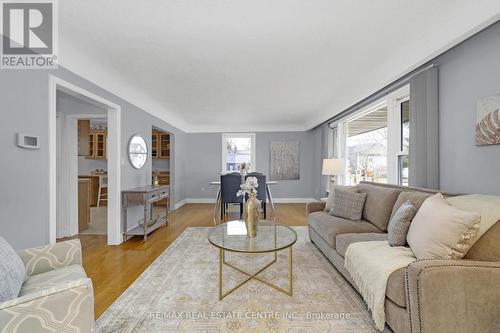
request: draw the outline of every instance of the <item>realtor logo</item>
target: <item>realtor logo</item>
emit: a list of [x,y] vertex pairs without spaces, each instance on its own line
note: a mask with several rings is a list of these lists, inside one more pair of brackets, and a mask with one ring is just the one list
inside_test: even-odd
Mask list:
[[1,57],[0,68],[5,69],[48,69],[57,68],[57,14],[55,2],[51,0],[26,2],[10,0],[0,0],[0,16],[2,20],[0,25],[2,38],[1,43]]

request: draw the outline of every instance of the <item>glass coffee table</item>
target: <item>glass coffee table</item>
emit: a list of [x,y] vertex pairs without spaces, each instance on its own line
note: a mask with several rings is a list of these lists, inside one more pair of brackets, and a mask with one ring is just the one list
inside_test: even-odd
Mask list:
[[[219,301],[249,281],[254,279],[290,296],[293,294],[292,273],[293,266],[292,255],[292,247],[295,243],[297,239],[297,235],[293,228],[270,221],[260,221],[258,225],[256,237],[252,238],[247,237],[245,222],[240,220],[236,220],[221,224],[213,228],[208,235],[208,239],[211,244],[219,248]],[[261,254],[274,253],[274,259],[261,268],[255,273],[248,272],[226,261],[225,254],[226,251],[247,254]],[[282,288],[259,276],[258,275],[273,264],[277,262],[277,251],[288,249],[289,254],[288,263],[288,289]],[[222,274],[224,265],[225,265],[247,276],[243,281],[226,292],[223,291],[223,281]]]

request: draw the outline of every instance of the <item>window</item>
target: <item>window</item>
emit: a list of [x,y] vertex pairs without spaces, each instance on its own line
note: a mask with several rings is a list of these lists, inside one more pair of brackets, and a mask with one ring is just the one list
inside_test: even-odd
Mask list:
[[353,115],[331,124],[331,128],[336,128],[337,139],[334,134],[335,148],[338,147],[337,153],[340,158],[346,159],[346,173],[341,184],[356,184],[362,181],[370,181],[393,184],[408,185],[409,174],[410,118],[410,107],[409,84],[378,100]]
[[387,167],[387,151],[388,147],[387,122],[387,107],[385,106],[379,109],[347,122],[347,132],[346,151],[347,165],[346,180],[347,184],[357,184],[362,180],[379,182],[384,183],[388,183],[387,176],[388,172]]
[[400,131],[401,135],[400,144],[400,152],[398,155],[398,185],[409,186],[408,174],[409,176],[409,151],[410,141],[409,143],[410,135],[410,103],[409,98],[406,98],[401,101],[399,105],[401,121]]
[[410,102],[409,99],[407,99],[400,103],[401,123],[401,151],[404,152],[408,152],[409,150],[410,125],[410,105],[409,107]]
[[222,134],[222,173],[231,172],[239,172],[238,168],[241,163],[249,163],[251,172],[256,170],[255,157],[255,133],[237,133],[233,134]]

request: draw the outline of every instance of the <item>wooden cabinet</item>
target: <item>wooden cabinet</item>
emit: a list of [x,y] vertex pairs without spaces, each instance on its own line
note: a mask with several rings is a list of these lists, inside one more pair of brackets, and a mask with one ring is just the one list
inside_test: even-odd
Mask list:
[[88,229],[90,221],[90,183],[91,183],[89,179],[79,179],[78,182],[78,231],[81,232],[84,230]]
[[89,152],[87,158],[90,159],[107,159],[107,131],[103,130],[91,130],[91,131],[88,137],[89,147]]
[[169,159],[170,157],[170,135],[165,133],[160,133],[159,138],[159,148],[160,146],[159,154],[159,158],[162,159]]
[[90,146],[89,147],[90,141],[89,143],[90,127],[90,120],[78,120],[78,156],[89,156]]
[[159,133],[153,131],[152,136],[152,157],[153,159],[157,159],[159,156],[159,151],[158,147],[159,145],[159,141],[158,139]]
[[90,183],[89,188],[90,186],[89,192],[90,190],[90,206],[92,207],[96,207],[97,205],[98,198],[99,184],[99,176],[97,175],[82,175],[78,176],[79,180],[83,179],[87,179]]
[[170,134],[159,131],[152,131],[152,159],[170,159]]

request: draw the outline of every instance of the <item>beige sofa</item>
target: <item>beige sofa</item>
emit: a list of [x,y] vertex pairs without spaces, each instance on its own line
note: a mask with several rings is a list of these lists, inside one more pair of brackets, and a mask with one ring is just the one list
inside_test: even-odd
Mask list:
[[82,257],[80,241],[75,239],[41,247],[23,250],[18,253],[25,265],[28,277],[21,289],[19,297],[0,303],[0,332],[32,333],[37,332],[79,332],[83,333],[93,331],[94,325],[93,290],[91,281],[87,276],[82,266]]
[[[462,333],[479,332],[500,332],[500,223],[497,223],[478,240],[462,260],[419,260],[391,274],[388,281],[385,304],[386,323],[395,333],[419,332]],[[332,216],[324,211],[325,202],[315,202],[307,205],[308,222],[310,239],[343,275],[352,284],[350,276],[344,267],[344,257],[347,247],[353,242],[387,239],[387,226],[390,218],[403,202],[410,200],[418,209],[426,198],[432,195],[435,191],[424,189],[363,182],[358,187],[358,192],[367,193],[361,221],[352,221]]]

